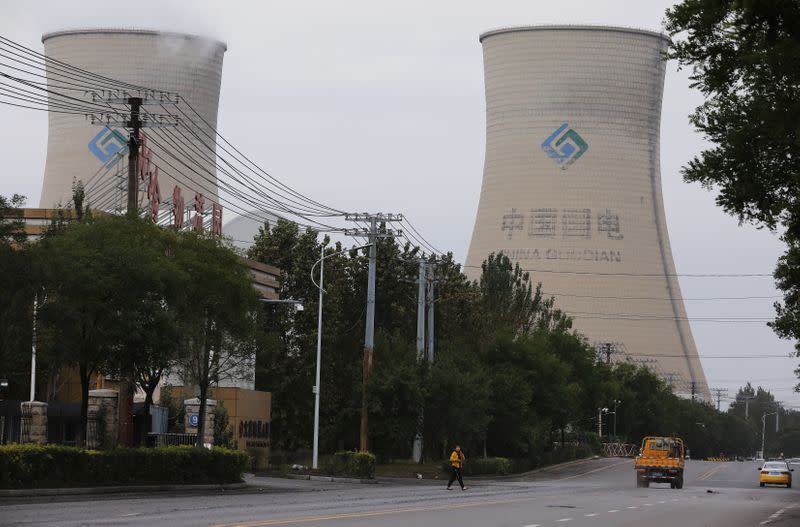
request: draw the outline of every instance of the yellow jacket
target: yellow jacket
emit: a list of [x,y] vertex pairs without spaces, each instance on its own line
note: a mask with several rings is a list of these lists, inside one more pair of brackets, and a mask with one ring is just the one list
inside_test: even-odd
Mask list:
[[463,452],[459,452],[454,450],[450,456],[450,462],[452,467],[458,469],[462,468],[462,463],[465,459]]

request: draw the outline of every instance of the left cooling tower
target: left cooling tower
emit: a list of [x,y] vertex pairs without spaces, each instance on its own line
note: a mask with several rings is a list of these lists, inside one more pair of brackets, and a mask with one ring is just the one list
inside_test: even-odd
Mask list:
[[[42,40],[48,61],[47,77],[50,104],[63,103],[54,92],[92,101],[91,90],[75,89],[75,85],[109,89],[109,82],[91,74],[159,91],[179,94],[188,104],[180,108],[204,128],[193,133],[178,129],[154,129],[153,141],[149,144],[162,171],[159,177],[162,196],[168,196],[175,185],[180,185],[185,195],[196,192],[215,201],[217,194],[213,133],[216,128],[223,61],[226,44],[215,40],[186,34],[141,30],[90,29],[63,31],[45,34]],[[50,112],[47,155],[40,207],[48,207],[71,200],[73,179],[87,182],[97,174],[87,189],[88,206],[94,206],[93,200],[108,202],[109,189],[116,184],[114,170],[106,170],[107,166],[127,159],[127,131],[123,128],[106,127],[93,123],[83,115]],[[180,114],[177,106],[146,105],[143,110],[155,114]],[[67,69],[55,60],[85,70],[84,74]]]

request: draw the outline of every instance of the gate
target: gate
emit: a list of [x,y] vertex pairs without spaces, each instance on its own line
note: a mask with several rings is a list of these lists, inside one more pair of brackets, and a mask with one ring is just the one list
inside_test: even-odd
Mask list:
[[21,401],[0,401],[0,444],[19,443],[21,438],[22,421],[21,410]]

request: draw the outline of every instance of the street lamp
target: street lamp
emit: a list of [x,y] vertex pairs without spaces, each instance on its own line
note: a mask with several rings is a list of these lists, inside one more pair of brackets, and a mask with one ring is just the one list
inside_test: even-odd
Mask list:
[[[346,249],[332,253],[328,255],[324,254],[325,248],[323,244],[320,249],[320,257],[313,265],[310,272],[310,277],[313,284],[319,289],[318,314],[317,353],[316,361],[315,384],[312,390],[315,396],[314,419],[314,431],[312,457],[312,469],[318,469],[319,437],[319,426],[320,392],[321,390],[320,383],[322,332],[323,306],[323,295],[326,291],[323,289],[324,269],[324,260],[333,256],[354,250],[362,249],[374,245],[371,243],[362,246]],[[314,270],[319,263],[320,267],[320,277],[318,285],[314,278]]]
[[603,408],[598,408],[598,436],[601,441],[602,441],[602,418],[603,414],[607,414],[610,410],[606,407],[601,407]]
[[618,441],[617,436],[617,408],[621,401],[615,399],[613,402],[614,404],[614,410],[613,433],[615,441]]
[[778,413],[777,411],[775,412],[767,413],[763,413],[761,418],[762,422],[762,435],[761,454],[762,458],[766,461],[767,459],[765,451],[765,429],[766,417],[772,415],[777,415]]

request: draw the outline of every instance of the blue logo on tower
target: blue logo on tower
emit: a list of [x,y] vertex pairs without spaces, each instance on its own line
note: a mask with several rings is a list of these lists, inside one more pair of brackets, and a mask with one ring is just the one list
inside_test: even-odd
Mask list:
[[88,144],[88,148],[91,153],[104,164],[111,164],[117,160],[117,154],[124,155],[128,149],[128,139],[119,131],[104,127],[100,131]]
[[543,142],[541,146],[545,153],[564,169],[565,169],[583,155],[588,149],[588,145],[584,139],[573,129],[565,122],[559,127]]

